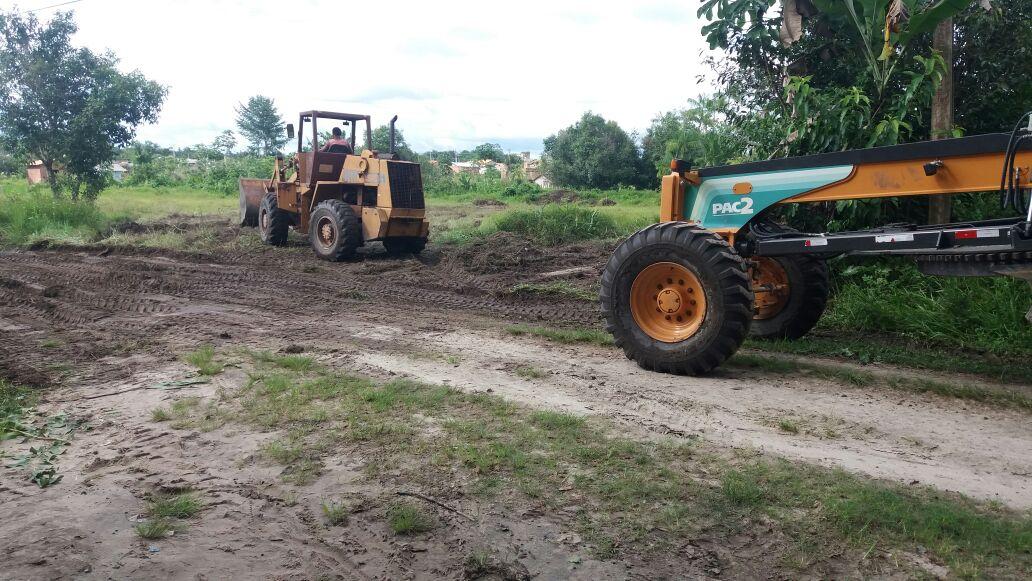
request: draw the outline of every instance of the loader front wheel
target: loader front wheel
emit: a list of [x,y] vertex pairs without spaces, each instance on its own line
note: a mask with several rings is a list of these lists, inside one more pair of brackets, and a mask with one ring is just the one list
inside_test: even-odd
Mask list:
[[351,206],[340,200],[327,200],[317,205],[310,218],[310,228],[309,237],[312,248],[318,258],[330,261],[342,261],[353,257],[361,243],[361,225]]
[[268,193],[262,200],[258,213],[258,226],[260,237],[264,243],[275,246],[282,246],[286,244],[288,236],[291,218],[288,212],[278,207],[277,197],[275,193]]
[[392,255],[417,254],[421,253],[425,248],[427,242],[427,238],[415,237],[395,237],[383,239],[383,244],[388,254]]
[[750,331],[751,336],[762,339],[798,339],[807,334],[816,324],[824,312],[829,295],[830,286],[828,269],[823,259],[809,256],[786,256],[782,257],[756,257],[750,260],[750,274],[756,298],[754,316]]
[[600,297],[601,307],[608,329],[627,357],[646,369],[663,372],[694,375],[708,372],[733,355],[747,336],[752,317],[753,295],[750,286],[745,262],[726,241],[701,227],[681,222],[669,222],[650,226],[632,235],[617,248],[603,272]]

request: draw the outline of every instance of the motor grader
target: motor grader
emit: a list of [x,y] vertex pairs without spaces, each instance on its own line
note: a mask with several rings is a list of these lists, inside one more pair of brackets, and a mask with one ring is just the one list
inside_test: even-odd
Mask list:
[[[297,139],[297,153],[288,159],[277,154],[272,179],[241,178],[240,183],[240,219],[243,226],[257,226],[262,240],[277,247],[286,244],[290,227],[306,235],[317,258],[337,262],[353,257],[359,247],[370,241],[381,241],[389,254],[420,253],[428,240],[429,224],[426,220],[420,165],[396,159],[394,134],[397,115],[390,122],[390,152],[380,152],[372,149],[370,116],[314,110],[300,113],[296,136],[293,124],[286,126],[288,139]],[[320,150],[319,119],[340,122],[344,125],[343,135],[350,144],[334,144]],[[355,155],[356,131],[360,122],[365,128],[365,150]],[[307,148],[303,136],[306,123],[311,126],[310,141]]]
[[[923,273],[940,276],[1007,276],[1032,280],[1032,111],[1024,116],[1010,132],[693,169],[688,161],[673,159],[670,173],[662,180],[660,222],[629,236],[613,253],[602,274],[600,300],[607,327],[627,356],[648,370],[694,375],[710,371],[734,354],[746,337],[796,339],[806,334],[820,319],[829,297],[829,272],[825,261],[838,256],[902,256],[912,258]],[[867,230],[846,232],[800,232],[777,223],[775,209],[786,204],[999,191],[1003,209],[1013,213],[1010,218],[928,225],[892,224]]]

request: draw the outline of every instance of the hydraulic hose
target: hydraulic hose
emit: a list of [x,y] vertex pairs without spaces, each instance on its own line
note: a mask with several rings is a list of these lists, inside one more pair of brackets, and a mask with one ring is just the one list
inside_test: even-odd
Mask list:
[[1011,208],[1020,213],[1024,213],[1026,204],[1019,186],[1014,178],[1014,163],[1016,155],[1022,141],[1027,138],[1032,137],[1032,127],[1022,127],[1023,123],[1028,119],[1032,120],[1032,110],[1023,115],[1015,125],[1010,135],[1005,153],[1005,161],[1001,176],[1000,190],[1001,194],[1001,204],[1004,209]]

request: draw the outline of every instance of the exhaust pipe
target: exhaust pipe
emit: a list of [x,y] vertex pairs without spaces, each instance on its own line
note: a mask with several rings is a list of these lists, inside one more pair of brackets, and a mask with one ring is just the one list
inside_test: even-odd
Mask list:
[[399,116],[395,115],[391,120],[389,124],[389,152],[393,157],[396,153],[395,142],[395,124]]

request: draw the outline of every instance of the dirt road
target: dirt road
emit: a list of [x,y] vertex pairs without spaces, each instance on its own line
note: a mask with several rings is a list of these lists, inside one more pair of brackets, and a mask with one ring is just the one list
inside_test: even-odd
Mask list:
[[[488,391],[536,406],[611,417],[633,431],[704,439],[729,446],[755,449],[907,483],[927,484],[1024,509],[1032,506],[1032,429],[1026,413],[926,395],[850,388],[815,376],[779,376],[729,368],[703,379],[642,372],[613,347],[554,344],[532,336],[514,336],[504,329],[514,323],[583,326],[598,323],[593,307],[565,296],[531,296],[508,293],[514,283],[538,280],[543,273],[572,268],[571,284],[590,291],[608,249],[593,244],[543,251],[515,237],[501,237],[449,254],[433,252],[421,259],[388,259],[377,247],[357,262],[337,265],[318,262],[305,248],[244,250],[195,256],[161,251],[38,250],[0,254],[0,366],[15,382],[64,386],[51,391],[49,406],[94,418],[95,429],[68,461],[71,474],[60,487],[39,491],[14,482],[15,473],[5,470],[0,496],[21,517],[0,521],[0,555],[50,562],[38,570],[69,575],[84,569],[119,577],[117,570],[182,577],[182,571],[139,546],[126,550],[127,514],[140,510],[132,491],[159,480],[162,486],[200,485],[210,477],[228,505],[224,515],[210,523],[202,554],[230,572],[260,547],[278,561],[255,574],[307,577],[345,565],[370,577],[406,572],[415,559],[428,571],[436,565],[421,553],[392,544],[381,557],[359,558],[308,538],[321,538],[285,516],[286,504],[268,489],[276,474],[268,468],[239,466],[266,436],[239,430],[229,435],[183,439],[147,425],[145,416],[163,397],[152,390],[90,400],[80,398],[163,380],[183,371],[178,356],[204,343],[226,348],[244,346],[273,350],[296,344],[327,364],[376,376],[402,375],[471,391]],[[567,549],[552,547],[524,524],[508,523],[508,543],[536,547],[531,563],[539,573],[566,561]],[[624,577],[627,569],[588,559],[576,571],[586,577]],[[255,527],[240,529],[243,507],[255,500],[263,512]],[[371,555],[391,543],[372,533],[363,538],[363,551]],[[87,491],[98,473],[107,479],[101,493]],[[799,428],[796,434],[778,428],[786,418]],[[131,459],[142,463],[139,474],[124,471]],[[286,540],[271,547],[256,540],[278,536]],[[51,527],[70,511],[77,514],[62,527]],[[541,372],[530,378],[515,371],[529,366]],[[109,539],[93,542],[91,531],[107,531]],[[37,536],[50,553],[34,554]],[[40,495],[55,502],[38,509]]]

